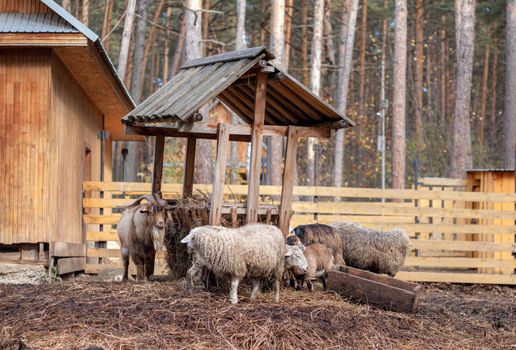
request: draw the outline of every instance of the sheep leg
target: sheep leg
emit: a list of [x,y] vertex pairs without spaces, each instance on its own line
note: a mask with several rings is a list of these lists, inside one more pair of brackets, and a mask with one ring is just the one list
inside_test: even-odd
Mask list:
[[186,291],[190,293],[191,291],[192,293],[193,285],[193,280],[194,276],[196,276],[199,270],[199,268],[196,263],[193,263],[191,267],[188,270],[186,276]]
[[251,299],[255,299],[258,292],[259,292],[260,284],[260,280],[258,279],[253,279],[252,282],[253,286],[252,288]]
[[277,274],[275,279],[274,286],[275,293],[275,297],[274,299],[277,304],[280,300],[280,288],[281,278],[281,274]]
[[230,297],[230,300],[232,304],[234,304],[238,303],[238,287],[240,279],[236,277],[231,277]]
[[328,273],[326,272],[322,275],[321,279],[323,286],[323,287],[326,292],[327,288],[327,283]]
[[308,287],[310,291],[314,291],[314,289],[312,281],[309,279],[306,280],[307,286]]

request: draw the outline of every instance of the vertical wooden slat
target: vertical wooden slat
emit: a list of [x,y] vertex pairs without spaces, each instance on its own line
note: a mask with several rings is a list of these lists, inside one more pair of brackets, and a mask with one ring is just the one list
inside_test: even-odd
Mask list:
[[263,129],[265,114],[266,99],[267,73],[258,73],[257,78],[257,83],[255,99],[255,112],[251,134],[251,148],[250,169],[248,187],[247,207],[246,216],[246,222],[249,223],[257,222],[257,218],[259,197],[260,175],[261,169],[262,147],[263,137]]
[[284,235],[287,236],[289,231],[289,225],[291,216],[293,192],[293,189],[295,181],[294,177],[296,164],[298,134],[297,127],[289,126],[288,130],[287,143],[284,167],[282,188],[280,208],[279,223],[280,228]]
[[224,186],[228,152],[229,142],[229,131],[227,125],[219,122],[217,129],[217,150],[214,173],[213,184],[210,213],[210,225],[220,225],[222,208],[224,197]]
[[164,145],[165,141],[165,137],[162,135],[157,135],[155,138],[155,144],[153,165],[152,188],[152,194],[161,192],[161,187],[163,167]]
[[186,152],[185,164],[184,169],[183,192],[183,198],[188,198],[192,196],[193,190],[195,160],[196,142],[196,138],[192,137],[188,138]]

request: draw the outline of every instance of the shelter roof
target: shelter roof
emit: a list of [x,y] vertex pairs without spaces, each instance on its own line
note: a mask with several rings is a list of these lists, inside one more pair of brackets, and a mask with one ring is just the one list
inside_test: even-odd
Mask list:
[[298,126],[308,126],[330,124],[337,128],[352,126],[353,122],[324,101],[295,79],[272,63],[275,56],[264,47],[256,47],[188,61],[171,81],[150,96],[122,119],[124,124],[129,125],[170,122],[188,122],[199,109],[213,98],[217,97],[249,124],[253,122],[256,87],[256,73],[265,71],[270,75],[267,81],[265,121],[265,125]]

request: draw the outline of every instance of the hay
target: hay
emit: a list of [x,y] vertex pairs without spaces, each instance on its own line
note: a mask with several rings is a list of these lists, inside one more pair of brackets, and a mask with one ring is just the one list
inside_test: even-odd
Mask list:
[[283,290],[280,304],[273,303],[271,293],[261,294],[256,301],[248,300],[249,292],[243,289],[241,301],[236,307],[228,302],[226,294],[210,294],[202,291],[187,296],[183,291],[183,282],[113,283],[71,280],[65,282],[32,286],[16,286],[0,285],[0,348],[18,349],[20,339],[31,349],[92,349],[96,346],[103,349],[328,349],[359,349],[370,348],[393,349],[420,349],[424,348],[443,349],[496,349],[509,348],[516,344],[516,301],[514,288],[447,286],[424,285],[419,314],[408,315],[374,309],[365,305],[351,304],[332,293]]
[[193,198],[181,198],[173,200],[173,204],[174,208],[171,212],[171,219],[167,223],[164,241],[167,253],[166,259],[171,275],[175,278],[184,277],[190,264],[189,258],[186,245],[180,242],[189,232],[193,228],[209,224],[209,211],[211,199],[209,194],[200,192]]

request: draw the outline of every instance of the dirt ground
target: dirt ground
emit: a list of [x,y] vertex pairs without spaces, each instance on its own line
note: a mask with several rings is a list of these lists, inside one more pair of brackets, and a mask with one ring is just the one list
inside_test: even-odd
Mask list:
[[14,286],[0,284],[0,349],[275,349],[516,349],[516,289],[511,287],[432,284],[424,285],[419,310],[416,314],[397,313],[348,302],[334,293],[282,290],[281,303],[272,303],[272,294],[264,291],[255,302],[248,299],[249,291],[243,288],[240,303],[234,306],[229,303],[224,292],[213,294],[201,291],[188,295],[183,292],[183,282],[158,281],[144,284],[132,282],[127,283],[72,279],[50,284]]

